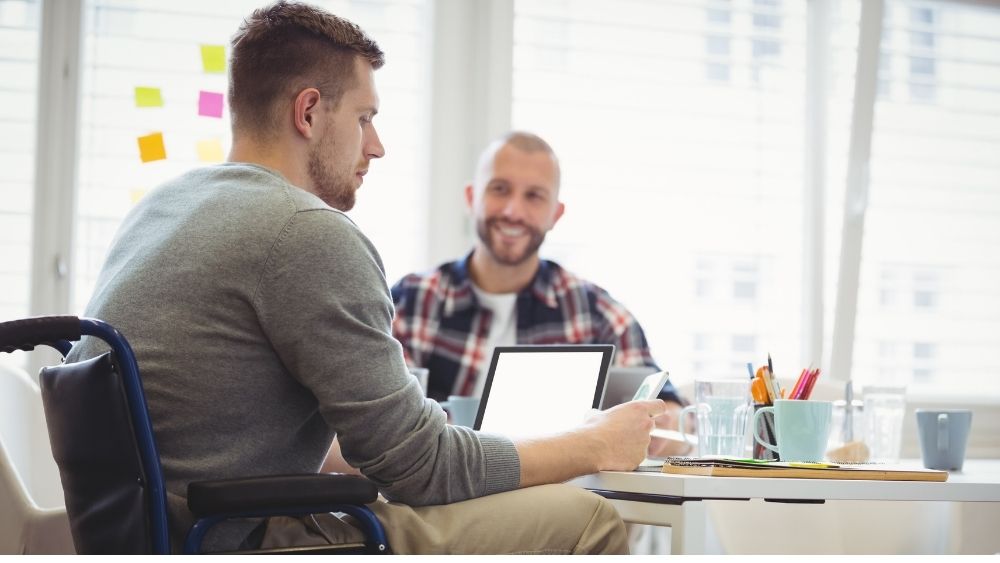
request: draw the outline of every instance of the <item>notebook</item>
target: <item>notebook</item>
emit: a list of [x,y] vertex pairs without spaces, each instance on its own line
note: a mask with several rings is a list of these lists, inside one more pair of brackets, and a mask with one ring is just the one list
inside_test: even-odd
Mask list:
[[504,435],[515,438],[544,436],[569,430],[581,425],[591,410],[597,408],[603,395],[606,376],[614,351],[614,345],[555,345],[551,346],[499,346],[495,348],[482,395],[474,429]]
[[[666,458],[662,466],[662,472],[667,473],[722,477],[759,477],[782,478],[859,480],[922,481],[947,481],[948,471],[930,470],[899,465],[872,463],[864,464],[807,463],[783,462],[717,457],[686,458],[685,457]],[[651,466],[640,470],[652,470]]]

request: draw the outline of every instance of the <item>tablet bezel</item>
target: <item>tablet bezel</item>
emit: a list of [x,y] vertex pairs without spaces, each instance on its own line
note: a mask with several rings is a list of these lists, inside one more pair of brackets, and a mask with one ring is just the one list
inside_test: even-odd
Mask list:
[[540,353],[563,352],[600,352],[602,356],[601,363],[591,407],[597,410],[603,398],[607,377],[607,373],[612,361],[616,347],[611,344],[559,344],[557,345],[530,345],[498,346],[494,348],[490,366],[481,397],[475,422],[473,427],[476,431],[480,430],[500,355],[504,353]]

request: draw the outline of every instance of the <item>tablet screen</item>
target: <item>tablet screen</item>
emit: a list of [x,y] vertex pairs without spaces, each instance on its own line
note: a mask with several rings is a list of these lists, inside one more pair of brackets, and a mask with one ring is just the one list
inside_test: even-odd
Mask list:
[[583,345],[579,346],[528,346],[496,347],[485,385],[475,429],[502,434],[513,438],[542,436],[565,431],[579,426],[585,419],[590,409],[597,408],[603,394],[605,377],[614,349],[612,345]]

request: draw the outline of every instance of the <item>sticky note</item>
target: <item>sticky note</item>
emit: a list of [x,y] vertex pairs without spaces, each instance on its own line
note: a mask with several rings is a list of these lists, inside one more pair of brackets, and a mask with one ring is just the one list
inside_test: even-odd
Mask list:
[[201,45],[201,55],[204,72],[211,73],[221,73],[225,72],[225,50],[223,45]]
[[135,101],[136,107],[163,107],[163,102],[160,88],[148,87],[143,87],[137,86],[135,89]]
[[215,163],[224,161],[223,151],[221,143],[218,139],[208,139],[197,142],[197,149],[198,159],[203,162],[208,162]]
[[130,200],[133,205],[139,202],[146,194],[147,190],[143,188],[134,188],[129,191]]
[[223,106],[223,94],[215,92],[203,91],[199,91],[199,109],[198,114],[202,116],[221,118]]
[[149,135],[138,137],[138,142],[141,161],[145,163],[153,161],[166,159],[166,153],[162,133],[158,132]]

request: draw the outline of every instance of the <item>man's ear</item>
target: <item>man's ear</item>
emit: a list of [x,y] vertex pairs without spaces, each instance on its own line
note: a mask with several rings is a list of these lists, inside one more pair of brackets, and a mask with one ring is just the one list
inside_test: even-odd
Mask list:
[[307,139],[312,139],[316,133],[314,128],[316,124],[316,116],[321,106],[321,95],[318,89],[314,88],[305,88],[295,97],[293,105],[293,114],[294,126],[298,133]]
[[474,187],[470,184],[465,187],[464,192],[468,210],[471,212],[473,208],[474,200]]
[[557,223],[562,216],[565,210],[565,206],[563,202],[559,202],[557,207],[553,221],[553,227]]

